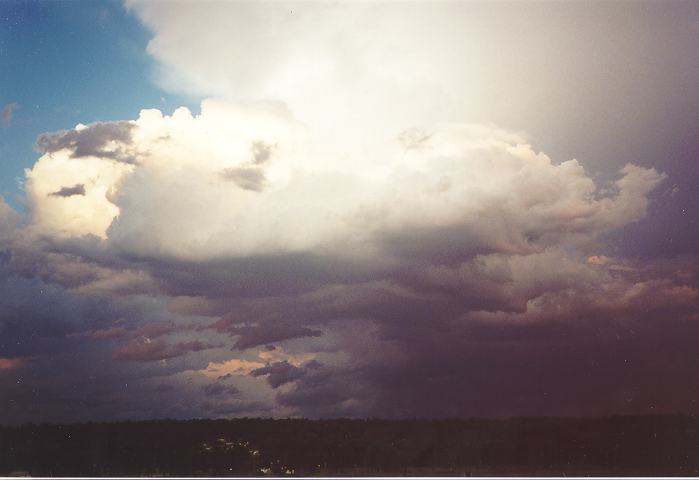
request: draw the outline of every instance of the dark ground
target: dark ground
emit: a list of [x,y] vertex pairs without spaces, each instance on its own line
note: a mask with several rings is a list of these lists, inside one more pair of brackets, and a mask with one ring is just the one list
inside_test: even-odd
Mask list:
[[663,476],[699,475],[699,418],[684,416],[625,416],[593,419],[554,418],[519,418],[500,420],[469,419],[451,420],[281,420],[263,419],[163,421],[0,427],[0,475],[24,472],[36,476],[130,476],[357,475],[562,475]]

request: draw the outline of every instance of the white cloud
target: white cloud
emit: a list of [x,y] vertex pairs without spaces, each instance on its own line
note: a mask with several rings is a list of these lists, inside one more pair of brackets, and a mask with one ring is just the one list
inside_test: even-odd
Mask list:
[[[27,174],[26,188],[32,215],[31,230],[59,237],[91,234],[104,238],[115,251],[149,257],[203,259],[306,252],[369,258],[452,256],[456,259],[490,251],[527,252],[562,243],[587,241],[604,232],[644,217],[648,194],[664,177],[654,170],[629,165],[624,168],[615,193],[603,196],[577,160],[556,163],[529,145],[523,137],[489,125],[450,124],[408,131],[396,138],[386,138],[388,156],[370,155],[356,166],[339,156],[319,156],[305,136],[305,131],[282,106],[274,104],[241,104],[207,99],[200,115],[193,116],[184,108],[167,117],[154,110],[143,111],[134,124],[128,146],[130,163],[95,150],[90,156],[74,158],[70,149],[80,148],[80,137],[69,147],[45,154]],[[229,176],[230,171],[255,171],[256,189]],[[79,183],[82,195],[60,196],[54,193]]]
[[[695,39],[687,25],[691,16],[654,8],[640,9],[626,3],[607,3],[593,10],[581,3],[561,2],[555,4],[451,1],[437,2],[212,2],[204,6],[196,2],[152,2],[129,0],[125,3],[154,34],[147,51],[156,61],[159,84],[174,92],[234,99],[273,99],[285,102],[299,119],[312,127],[315,143],[357,153],[379,149],[384,139],[411,125],[428,125],[440,122],[494,122],[507,128],[522,128],[537,136],[545,147],[580,154],[586,147],[602,157],[587,160],[608,164],[624,154],[632,159],[655,141],[646,129],[672,108],[686,104],[696,64],[674,59],[673,52],[691,49]],[[650,47],[645,40],[649,35],[659,40]],[[670,24],[677,35],[665,35]],[[635,18],[632,22],[618,22],[617,18]],[[612,158],[603,154],[613,150]]]
[[[115,188],[126,173],[134,167],[129,165],[98,157],[81,158],[71,158],[68,152],[60,151],[43,155],[32,168],[26,170],[25,190],[32,214],[32,228],[39,233],[57,236],[73,236],[91,234],[105,238],[106,230],[120,210],[108,200],[108,194]],[[61,196],[53,194],[68,186],[71,187],[76,184],[84,184],[85,195]]]
[[8,241],[13,236],[15,229],[19,226],[21,219],[20,215],[5,202],[4,198],[0,195],[0,242]]

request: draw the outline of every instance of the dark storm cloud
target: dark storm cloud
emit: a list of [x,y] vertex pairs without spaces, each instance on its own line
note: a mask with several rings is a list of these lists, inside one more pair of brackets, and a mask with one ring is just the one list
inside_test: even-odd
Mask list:
[[226,395],[230,396],[239,394],[240,390],[232,385],[228,385],[218,382],[216,382],[203,386],[202,389],[207,396],[213,396]]
[[[694,396],[699,384],[689,380],[696,365],[691,356],[699,297],[696,259],[635,263],[596,256],[583,264],[556,251],[522,256],[492,255],[452,267],[432,266],[393,277],[393,284],[384,282],[330,287],[306,295],[243,301],[222,324],[233,326],[250,312],[257,312],[258,330],[267,334],[277,325],[315,323],[326,335],[333,338],[324,351],[348,354],[348,362],[331,367],[294,367],[282,362],[259,369],[254,376],[268,375],[271,387],[293,382],[292,389],[277,396],[279,402],[307,416],[353,415],[410,416],[589,414],[695,411]],[[367,327],[355,318],[365,318],[373,328],[370,339],[359,335]],[[662,384],[667,390],[661,394],[653,386]],[[671,354],[660,353],[669,345],[673,345]],[[671,376],[662,372],[671,367]]]
[[[401,362],[372,366],[361,372],[361,378],[377,389],[375,411],[382,416],[406,417],[417,411],[426,416],[448,417],[463,416],[556,415],[603,415],[608,412],[646,414],[697,410],[694,402],[699,386],[690,373],[698,365],[691,353],[691,343],[680,340],[685,335],[695,336],[696,325],[673,322],[646,326],[644,321],[620,321],[608,315],[600,318],[563,318],[537,325],[508,326],[476,324],[466,330],[481,330],[469,336],[458,329],[418,340],[418,332],[412,332],[411,337],[403,336],[402,343],[409,355]],[[663,355],[660,343],[677,347],[672,354]]]
[[[0,423],[17,423],[35,421],[69,421],[141,418],[157,418],[162,415],[189,415],[186,405],[164,408],[151,405],[149,377],[171,373],[178,368],[160,366],[156,371],[148,364],[114,362],[111,357],[113,347],[130,338],[135,334],[165,335],[170,323],[160,320],[163,314],[156,302],[143,298],[119,298],[69,293],[58,285],[47,283],[38,278],[19,275],[8,268],[12,252],[5,252],[0,255],[0,357],[7,368],[0,368]],[[196,350],[198,346],[190,343],[187,348]],[[184,350],[175,343],[174,349]]]
[[314,417],[347,417],[368,416],[377,412],[373,408],[376,385],[368,385],[367,375],[351,363],[340,366],[328,366],[316,361],[310,361],[297,368],[280,361],[251,373],[255,376],[269,375],[267,379],[273,389],[290,382],[291,387],[283,391],[279,391],[275,397],[278,403],[303,415]]
[[143,336],[153,338],[159,337],[173,332],[179,329],[177,327],[172,321],[163,321],[161,322],[151,322],[147,324],[140,327],[134,331],[134,335]]
[[[50,242],[10,236],[0,246],[0,359],[3,366],[0,370],[0,423],[17,423],[35,421],[72,421],[171,417],[184,418],[204,414],[198,401],[202,395],[200,385],[188,386],[185,378],[171,377],[166,380],[181,400],[158,406],[152,396],[153,388],[163,382],[163,378],[189,368],[203,368],[216,354],[203,350],[215,343],[195,332],[196,319],[185,319],[166,311],[163,303],[154,297],[111,292],[85,292],[83,287],[94,282],[113,281],[120,273],[76,255],[53,251]],[[185,356],[186,362],[149,361]],[[113,355],[122,359],[134,361],[114,361]],[[0,226],[0,231],[9,226],[11,222]]]
[[127,149],[132,143],[132,131],[134,127],[133,122],[120,121],[107,123],[96,123],[77,130],[66,130],[59,132],[42,134],[38,137],[36,145],[41,153],[51,153],[66,149],[71,150],[71,158],[77,158],[92,156],[102,157],[125,163],[135,163],[136,161],[132,154]]
[[[209,298],[220,298],[271,297],[287,294],[300,294],[315,290],[327,284],[368,281],[386,275],[389,270],[379,262],[363,262],[317,254],[313,252],[263,255],[239,258],[209,260],[200,262],[127,257],[133,266],[143,266],[161,283],[163,289],[171,296],[205,296]],[[95,250],[95,260],[123,264],[124,259],[111,253]],[[72,251],[79,251],[82,246],[78,245]]]
[[114,359],[136,362],[148,362],[169,359],[182,356],[189,353],[214,348],[214,346],[205,342],[197,341],[190,341],[171,344],[161,340],[152,341],[145,339],[132,341],[125,345],[121,346],[114,350],[113,355]]
[[278,393],[275,398],[282,405],[292,408],[303,415],[312,415],[308,412],[313,412],[312,417],[365,417],[378,413],[373,408],[373,400],[372,395],[368,390],[365,376],[350,366],[316,369],[296,381],[288,391]]
[[112,325],[106,328],[98,329],[92,329],[76,334],[76,336],[81,336],[96,339],[102,339],[121,338],[126,339],[147,338],[154,339],[169,334],[182,329],[181,327],[178,328],[172,321],[154,321],[136,328],[128,328],[120,324]]
[[47,238],[34,239],[30,241],[15,239],[10,248],[7,267],[13,272],[28,278],[37,277],[48,283],[72,289],[77,293],[98,293],[127,295],[154,292],[154,285],[149,275],[142,270],[132,267],[129,262],[117,259],[114,255],[106,251],[98,238],[86,236],[66,243],[53,241]]
[[[373,343],[343,336],[342,350],[350,355],[350,363],[321,368],[302,376],[289,391],[278,395],[277,400],[282,404],[296,408],[300,415],[337,415],[346,405],[354,405],[358,412],[385,417],[410,417],[415,415],[437,417],[535,415],[604,415],[610,413],[672,413],[680,411],[697,411],[696,401],[699,385],[692,373],[699,365],[692,352],[696,345],[697,290],[664,282],[637,283],[638,295],[649,296],[649,300],[624,306],[602,299],[597,302],[582,291],[579,303],[546,316],[532,312],[499,318],[464,317],[448,303],[458,303],[458,298],[446,299],[434,309],[409,311],[393,303],[394,314],[387,305],[384,315],[371,319],[377,328]],[[552,306],[562,303],[566,295],[550,299]]]
[[145,315],[144,306],[137,301],[115,304],[96,297],[69,294],[60,287],[46,283],[36,278],[26,278],[16,275],[7,268],[11,256],[7,254],[0,258],[0,276],[3,280],[0,292],[0,343],[2,355],[21,356],[31,357],[40,354],[50,354],[77,342],[77,336],[91,329],[105,329],[123,317],[138,319]]
[[2,124],[3,128],[8,128],[11,126],[14,113],[18,106],[17,102],[11,102],[13,103],[6,104],[3,108],[0,114],[2,118]]
[[[237,349],[257,348],[267,351],[271,343],[293,341],[329,355],[342,354],[347,359],[332,366],[312,361],[297,367],[281,360],[259,369],[252,375],[265,378],[271,387],[290,386],[275,396],[277,403],[303,416],[464,416],[635,413],[697,411],[692,399],[697,398],[699,384],[692,379],[697,364],[693,356],[698,295],[697,264],[692,258],[639,263],[599,257],[585,264],[555,252],[515,256],[496,253],[453,265],[429,265],[391,272],[386,280],[328,286],[306,292],[291,291],[281,296],[265,296],[263,288],[253,297],[219,299],[226,291],[240,295],[235,291],[214,289],[210,301],[229,312],[212,324],[213,331],[233,337]],[[44,323],[29,323],[4,339],[28,339],[33,325],[42,335],[34,338],[33,348],[11,348],[0,357],[27,358],[39,351],[62,352],[75,347],[79,338],[120,343],[105,352],[139,365],[183,355],[211,346],[200,340],[169,342],[155,340],[179,330],[167,321],[122,324],[114,314],[97,323],[78,319],[74,326],[55,330],[52,351],[46,338],[61,324],[47,321],[61,311],[50,306]],[[180,415],[232,415],[264,410],[262,406],[203,405],[177,408]],[[70,413],[70,406],[80,405],[80,399],[43,386],[35,389],[44,398],[55,398],[54,407],[42,406],[47,411]],[[125,400],[109,391],[115,405],[158,415],[148,398]],[[51,291],[63,298],[56,286],[44,285]],[[9,324],[19,328],[19,313]],[[134,373],[121,376],[126,384]],[[206,395],[221,399],[225,394]],[[8,293],[4,298],[22,298]],[[28,399],[32,390],[22,390]],[[202,385],[196,390],[208,394]]]
[[240,326],[236,325],[227,325],[224,321],[219,321],[215,327],[217,331],[238,337],[234,345],[235,349],[245,349],[266,344],[272,341],[280,341],[304,337],[317,337],[322,335],[322,331],[312,329],[298,325],[288,324],[244,325]]
[[155,387],[155,391],[160,392],[170,392],[174,390],[176,388],[172,385],[166,384],[160,384]]
[[65,186],[61,188],[57,191],[49,194],[50,196],[67,197],[78,195],[79,196],[84,196],[86,193],[84,184],[77,184],[71,187],[65,187]]
[[100,329],[96,329],[78,333],[72,335],[77,336],[90,337],[96,339],[126,338],[131,336],[131,332],[127,329],[122,326],[111,326],[109,327]]
[[306,372],[304,368],[297,367],[286,361],[274,362],[263,367],[252,371],[251,373],[252,377],[267,376],[267,380],[271,387],[275,389],[284,384],[295,381],[304,376]]
[[271,409],[270,405],[257,401],[239,401],[232,403],[218,404],[206,403],[202,404],[202,409],[210,415],[213,416],[238,416],[242,414],[255,415],[261,415],[268,414]]

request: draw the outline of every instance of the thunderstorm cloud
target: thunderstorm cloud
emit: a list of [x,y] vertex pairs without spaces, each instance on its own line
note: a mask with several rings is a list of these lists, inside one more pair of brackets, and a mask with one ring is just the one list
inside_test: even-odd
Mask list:
[[[0,398],[2,422],[274,415],[416,417],[632,414],[699,411],[696,344],[699,333],[699,260],[694,250],[634,255],[656,210],[688,196],[662,162],[624,157],[616,143],[600,156],[598,118],[629,143],[648,121],[656,101],[619,103],[617,95],[645,95],[645,83],[629,83],[646,55],[635,46],[615,43],[615,26],[584,19],[595,27],[596,55],[581,55],[581,46],[591,33],[542,17],[539,23],[518,21],[519,5],[504,13],[496,5],[362,3],[293,5],[265,3],[170,4],[129,0],[127,7],[153,34],[146,51],[157,63],[161,88],[203,98],[198,112],[181,106],[172,113],[146,107],[131,119],[83,124],[38,136],[39,158],[24,173],[22,214],[0,198]],[[565,148],[541,137],[547,127],[555,138],[574,137]],[[577,6],[557,6],[554,17],[567,17]],[[540,8],[532,5],[525,18],[534,19]],[[594,163],[599,156],[610,162],[604,169]]]

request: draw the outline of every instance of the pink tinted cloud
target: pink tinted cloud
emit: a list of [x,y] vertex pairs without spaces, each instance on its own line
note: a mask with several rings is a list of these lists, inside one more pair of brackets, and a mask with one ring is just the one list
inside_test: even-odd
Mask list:
[[21,358],[4,358],[0,357],[0,371],[5,370],[9,370],[13,369],[17,367],[23,363]]
[[7,104],[3,107],[1,114],[2,120],[2,125],[5,129],[11,126],[13,115],[15,111],[19,105],[15,102]]

